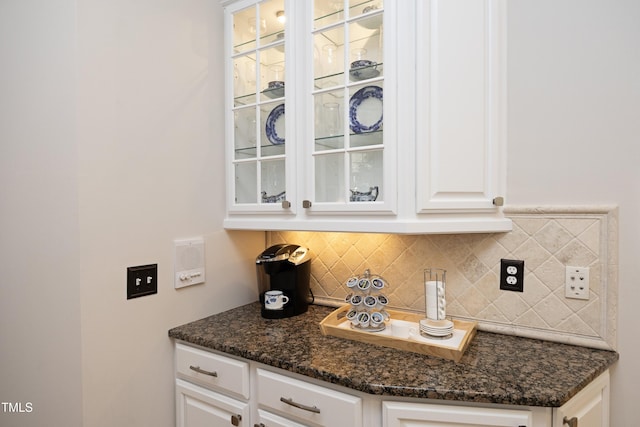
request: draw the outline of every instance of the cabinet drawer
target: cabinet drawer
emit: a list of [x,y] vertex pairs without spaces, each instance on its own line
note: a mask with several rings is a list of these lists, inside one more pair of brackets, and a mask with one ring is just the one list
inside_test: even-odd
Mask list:
[[307,427],[303,424],[300,424],[290,420],[279,416],[264,410],[258,410],[258,419],[254,426],[255,427]]
[[238,395],[248,399],[249,397],[249,367],[248,363],[197,349],[180,344],[176,344],[176,370],[179,377],[201,384],[205,386]]
[[250,414],[250,404],[192,384],[188,382],[176,379],[176,427],[219,426],[228,426],[237,425],[243,427],[249,426]]
[[305,424],[324,426],[351,426],[355,427],[362,426],[362,402],[360,398],[350,395],[264,370],[257,368],[258,396],[258,402],[259,406],[293,419],[299,420]]

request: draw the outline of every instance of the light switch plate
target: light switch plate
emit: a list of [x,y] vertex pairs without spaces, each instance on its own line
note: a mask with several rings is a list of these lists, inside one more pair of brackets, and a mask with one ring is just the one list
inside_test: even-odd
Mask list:
[[157,264],[146,265],[127,267],[127,299],[131,299],[157,293],[157,280],[158,276],[157,271]]
[[196,238],[174,240],[175,263],[174,286],[176,289],[198,284],[205,282],[205,257],[204,238],[200,237]]

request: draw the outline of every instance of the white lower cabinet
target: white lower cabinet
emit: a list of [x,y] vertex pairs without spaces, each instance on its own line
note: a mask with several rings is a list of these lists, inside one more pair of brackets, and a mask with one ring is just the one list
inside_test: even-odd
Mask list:
[[176,427],[250,426],[251,410],[249,389],[250,371],[248,362],[224,356],[181,344],[176,342],[175,351],[176,398]]
[[258,409],[257,414],[257,420],[253,427],[307,427],[303,424],[300,424],[289,419],[285,418],[279,416],[264,410]]
[[528,427],[609,427],[609,373],[606,371],[597,378],[561,407],[557,408],[531,407],[494,407],[474,405],[454,405],[435,403],[425,403],[394,401],[385,401],[382,405],[382,427]]
[[457,402],[410,398],[392,398],[367,394],[246,360],[176,343],[176,403],[177,427],[230,426],[253,427],[378,427],[609,427],[609,374],[607,370],[562,406],[557,408],[518,406]]
[[274,412],[292,420],[311,426],[349,426],[358,427],[362,426],[362,399],[358,397],[296,379],[270,371],[258,368],[256,372],[258,406]]
[[445,405],[398,402],[383,402],[383,427],[440,427],[444,426],[467,427],[532,427],[532,412],[528,410],[481,408],[474,408]]
[[580,392],[564,405],[554,411],[554,426],[583,427],[609,427],[609,380],[608,371],[595,380],[587,387]]
[[240,401],[179,379],[176,379],[176,427],[201,427],[224,426],[249,426],[250,414],[250,403]]

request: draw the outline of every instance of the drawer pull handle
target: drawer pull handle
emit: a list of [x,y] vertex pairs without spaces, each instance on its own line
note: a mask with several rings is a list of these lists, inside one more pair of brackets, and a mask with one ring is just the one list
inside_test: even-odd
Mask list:
[[320,409],[315,406],[309,406],[298,403],[293,401],[293,399],[281,397],[280,401],[284,403],[295,407],[303,410],[315,413],[320,413]]
[[569,419],[565,416],[563,419],[563,425],[567,425],[570,427],[578,427],[578,419],[577,417],[573,417]]
[[218,376],[217,372],[213,371],[209,371],[202,369],[198,366],[196,366],[190,365],[190,369],[198,373],[214,377],[216,377]]
[[231,424],[236,427],[239,426],[242,419],[242,416],[239,414],[235,415],[232,415],[231,418]]

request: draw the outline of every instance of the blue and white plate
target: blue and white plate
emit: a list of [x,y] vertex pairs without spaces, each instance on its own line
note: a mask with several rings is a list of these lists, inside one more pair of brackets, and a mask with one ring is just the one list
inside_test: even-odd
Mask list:
[[371,132],[378,130],[382,126],[383,118],[383,88],[376,86],[366,86],[356,92],[351,98],[349,104],[349,111],[350,129],[357,134]]
[[280,145],[285,143],[285,123],[284,119],[285,105],[281,103],[272,110],[267,118],[265,128],[266,135],[270,143],[276,145]]

